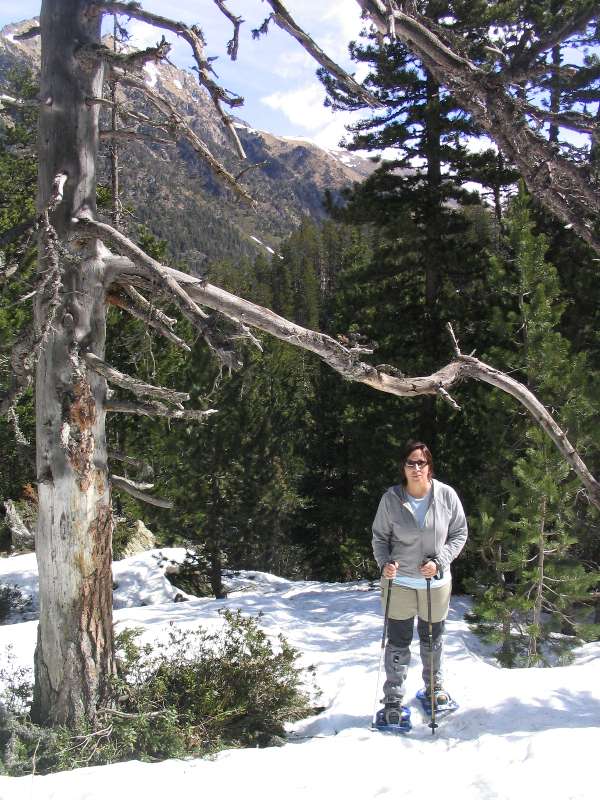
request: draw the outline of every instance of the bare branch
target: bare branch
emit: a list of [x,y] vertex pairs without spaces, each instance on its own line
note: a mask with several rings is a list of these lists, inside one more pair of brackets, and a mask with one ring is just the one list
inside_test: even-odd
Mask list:
[[188,293],[206,306],[232,314],[252,326],[268,332],[285,341],[316,353],[330,366],[348,379],[364,383],[378,390],[401,396],[415,396],[425,394],[440,394],[442,389],[446,391],[454,384],[469,377],[495,386],[510,394],[522,404],[534,419],[550,437],[567,461],[572,467],[587,490],[591,501],[596,507],[600,509],[600,484],[591,474],[568,438],[539,400],[523,385],[501,372],[471,356],[462,355],[430,376],[402,378],[390,375],[353,358],[348,350],[334,339],[326,335],[305,329],[280,317],[269,310],[243,300],[207,283],[202,283],[180,273],[175,273],[182,284],[189,282]]
[[90,352],[85,352],[83,358],[89,367],[113,384],[130,391],[139,397],[146,396],[161,399],[173,404],[178,408],[182,408],[182,403],[190,399],[189,393],[179,392],[163,387],[154,386],[138,380],[121,372],[107,364],[94,354]]
[[113,68],[114,77],[122,83],[134,87],[143,93],[159,111],[167,116],[175,128],[190,144],[196,153],[207,162],[215,174],[219,176],[241,197],[249,203],[254,204],[253,198],[240,185],[232,174],[213,156],[208,147],[198,136],[171,104],[162,97],[150,89],[145,82],[135,78],[119,68]]
[[107,302],[126,311],[136,318],[140,320],[158,331],[161,335],[169,340],[185,351],[191,352],[191,349],[187,343],[179,337],[166,325],[152,314],[152,309],[150,309],[150,313],[138,308],[133,302],[122,296],[114,293],[109,293],[107,296]]
[[113,474],[110,479],[113,488],[124,491],[135,498],[151,505],[163,508],[171,509],[174,505],[172,501],[147,494],[144,488],[152,488],[153,484],[138,484],[126,478]]
[[[230,134],[241,158],[246,158],[245,153],[231,119],[224,111],[221,104],[224,103],[232,107],[242,106],[244,98],[227,91],[213,80],[210,76],[212,69],[209,62],[204,55],[204,43],[201,32],[196,26],[187,26],[186,24],[143,10],[138,3],[103,2],[93,4],[90,8],[89,14],[96,14],[102,11],[126,16],[143,21],[155,27],[170,31],[187,41],[193,52],[199,82],[208,92],[222,120]],[[233,41],[237,39],[237,29]],[[235,41],[235,49],[237,53],[237,41]],[[222,7],[223,12],[229,14]]]
[[[209,346],[213,349],[223,364],[230,369],[236,369],[242,366],[235,353],[227,347],[227,342],[221,340],[215,331],[213,323],[172,276],[169,270],[153,259],[121,233],[107,224],[87,219],[80,219],[75,222],[84,230],[90,231],[106,243],[126,253],[134,263],[119,258],[117,271],[126,278],[130,271],[135,273],[135,263],[141,268],[145,275],[158,282],[161,286],[177,304],[182,312],[200,332]],[[226,313],[234,327],[238,336],[250,339],[260,350],[260,345],[244,325],[235,315]],[[126,283],[129,280],[121,281],[107,269],[107,283],[115,282]]]
[[157,401],[145,403],[135,403],[127,401],[113,400],[108,400],[105,404],[105,410],[108,412],[117,413],[134,414],[149,417],[165,417],[171,419],[177,419],[195,421],[203,421],[210,416],[218,411],[214,409],[203,410],[191,409],[174,409],[163,404]]
[[132,129],[119,128],[121,129],[106,129],[98,131],[100,140],[116,140],[133,141],[137,140],[161,144],[174,144],[174,138],[163,138]]
[[132,286],[126,285],[122,287],[125,292],[133,301],[133,302],[147,314],[155,318],[164,325],[172,329],[176,324],[177,320],[168,316],[153,303],[149,301],[139,292]]
[[40,103],[39,99],[26,100],[21,98],[17,98],[4,94],[0,94],[0,111],[5,106],[13,107],[18,109],[35,108],[39,107]]
[[235,15],[227,9],[223,0],[214,0],[215,3],[224,15],[229,19],[233,26],[234,30],[232,38],[228,43],[227,47],[227,51],[233,61],[237,60],[237,56],[239,44],[239,31],[241,24],[245,21],[240,17]]
[[119,53],[102,44],[89,43],[79,48],[76,52],[77,58],[83,63],[100,60],[110,65],[114,68],[120,68],[127,72],[141,70],[146,63],[153,62],[160,62],[166,58],[171,49],[171,45],[167,42],[163,36],[160,42],[154,47],[149,47],[143,50],[125,53]]
[[[148,275],[153,279],[158,274],[165,283],[168,279],[192,302],[197,302],[296,346],[315,353],[327,364],[349,380],[364,383],[378,390],[399,396],[412,397],[426,394],[442,396],[446,401],[455,405],[447,390],[456,383],[468,377],[497,386],[517,399],[550,437],[580,478],[587,490],[592,503],[600,509],[600,485],[591,474],[565,434],[544,407],[526,387],[499,371],[473,357],[460,354],[457,340],[450,328],[458,355],[452,362],[429,376],[411,377],[390,374],[360,360],[358,356],[331,336],[304,328],[276,314],[270,310],[240,298],[195,277],[158,264],[127,239],[109,226],[89,220],[80,220],[79,224],[109,242],[118,242],[125,251],[137,255],[129,265],[131,273],[127,275],[127,263],[122,263],[120,279],[148,287]],[[152,269],[145,269],[148,263]]]
[[[201,326],[206,324],[207,316],[189,296],[163,265],[153,259],[121,233],[107,224],[88,219],[78,219],[76,227],[89,231],[106,243],[126,253],[128,257],[141,267],[146,275],[164,288],[177,304],[184,315],[197,327]],[[120,271],[125,271],[126,267],[131,262],[122,260]]]
[[109,459],[123,463],[136,468],[145,476],[153,476],[154,471],[151,465],[138,459],[116,450],[112,449],[108,449],[107,454]]
[[600,509],[600,484],[592,475],[564,432],[543,405],[525,386],[504,373],[497,370],[472,356],[460,355],[459,360],[466,368],[464,375],[493,385],[517,399],[527,410],[536,423],[541,427],[552,440],[560,452],[576,473],[588,492],[591,502]]
[[[329,58],[326,54],[306,32],[296,23],[283,4],[277,0],[266,0],[273,10],[272,18],[280,28],[287,32],[323,67],[345,85],[350,93],[362,99],[369,107],[376,108],[383,104],[362,86],[335,62]],[[259,32],[253,32],[257,36]]]
[[31,218],[18,224],[12,228],[2,233],[0,237],[0,248],[8,245],[26,233],[33,233],[36,227],[37,222],[36,218]]
[[441,385],[438,389],[439,396],[453,408],[459,412],[461,408],[446,390]]
[[456,356],[461,356],[461,352],[458,340],[454,332],[452,324],[448,322],[447,324],[447,328],[451,337],[453,344],[453,348]]
[[13,38],[16,41],[23,41],[37,37],[41,34],[41,28],[38,26],[33,26],[28,29],[20,33],[15,34]]
[[557,125],[574,131],[596,135],[600,134],[600,125],[592,115],[572,111],[564,112],[555,112],[526,103],[521,102],[520,105],[524,113],[539,121],[551,122]]

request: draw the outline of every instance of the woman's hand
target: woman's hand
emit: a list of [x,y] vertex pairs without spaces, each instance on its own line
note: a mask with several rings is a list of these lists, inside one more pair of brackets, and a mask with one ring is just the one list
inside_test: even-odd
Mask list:
[[431,579],[437,574],[438,568],[435,562],[430,560],[421,565],[420,570],[421,575],[425,578]]
[[382,572],[382,576],[387,579],[392,579],[396,577],[398,565],[397,562],[388,562],[384,567]]

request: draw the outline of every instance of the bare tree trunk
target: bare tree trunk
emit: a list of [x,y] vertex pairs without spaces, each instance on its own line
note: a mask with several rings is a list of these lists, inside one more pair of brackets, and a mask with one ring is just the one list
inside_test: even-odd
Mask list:
[[[40,618],[35,662],[34,719],[49,724],[73,724],[84,717],[93,722],[97,708],[108,701],[108,680],[114,669],[113,652],[111,551],[112,519],[105,446],[105,379],[87,367],[83,354],[89,351],[103,358],[105,342],[105,295],[100,245],[93,239],[76,249],[66,244],[66,234],[74,216],[90,217],[95,211],[97,128],[98,105],[87,106],[86,98],[102,95],[102,69],[98,64],[78,61],[77,47],[100,41],[100,18],[84,19],[82,12],[90,0],[44,0],[41,13],[42,44],[41,105],[39,135],[40,158],[38,197],[40,213],[50,205],[51,210],[40,250],[40,268],[49,278],[44,291],[38,292],[35,314],[36,332],[41,343],[36,382],[37,453],[39,512],[36,548],[40,582]],[[49,204],[54,177],[59,174],[66,176],[63,201]]]
[[530,633],[528,643],[528,666],[533,666],[538,653],[538,643],[540,636],[540,629],[542,609],[544,576],[545,550],[545,530],[547,499],[544,495],[541,502],[541,511],[540,528],[538,542],[538,556],[537,560],[538,572],[532,622],[533,628]]
[[[506,608],[501,616],[502,629],[501,652],[501,660],[504,665],[512,665],[513,654],[512,637],[512,612]],[[501,563],[503,558],[502,547],[498,546],[497,550],[496,565],[498,580],[503,590],[503,596],[507,598],[508,592],[506,584],[506,577],[504,571],[498,568]]]

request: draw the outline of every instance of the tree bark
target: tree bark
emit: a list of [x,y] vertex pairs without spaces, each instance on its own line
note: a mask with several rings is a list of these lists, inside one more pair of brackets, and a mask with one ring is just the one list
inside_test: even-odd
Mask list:
[[109,679],[114,670],[113,651],[111,550],[112,520],[105,442],[105,418],[106,382],[102,376],[88,368],[83,356],[87,350],[102,358],[105,345],[105,295],[100,244],[93,240],[68,246],[67,236],[73,216],[92,216],[95,210],[98,105],[87,106],[86,98],[102,95],[102,66],[77,61],[77,47],[100,41],[100,19],[83,19],[88,0],[44,0],[41,11],[42,49],[38,203],[40,213],[47,209],[55,175],[67,175],[62,201],[52,209],[40,253],[40,270],[54,270],[52,298],[47,291],[38,293],[35,310],[36,329],[41,338],[36,384],[37,461],[39,512],[36,546],[40,587],[40,617],[35,662],[34,719],[46,724],[75,724],[83,718],[93,722],[98,708],[109,701]]
[[540,637],[540,631],[543,601],[544,574],[546,547],[546,535],[545,530],[547,499],[544,495],[541,501],[540,516],[540,528],[538,540],[538,545],[537,564],[538,572],[535,585],[535,599],[532,616],[532,627],[530,631],[528,642],[528,666],[533,666],[538,655],[538,644]]

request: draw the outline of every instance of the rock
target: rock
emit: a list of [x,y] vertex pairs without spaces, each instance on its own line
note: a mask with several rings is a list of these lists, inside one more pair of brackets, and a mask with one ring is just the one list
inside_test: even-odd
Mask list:
[[121,558],[125,558],[143,552],[156,548],[156,540],[154,535],[145,525],[142,520],[136,520],[132,528],[131,536],[121,553]]
[[6,500],[4,503],[6,514],[6,523],[10,531],[12,549],[21,552],[31,552],[35,550],[35,536],[34,531],[30,530],[23,521],[15,504],[12,500]]

